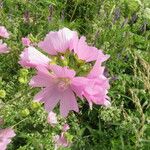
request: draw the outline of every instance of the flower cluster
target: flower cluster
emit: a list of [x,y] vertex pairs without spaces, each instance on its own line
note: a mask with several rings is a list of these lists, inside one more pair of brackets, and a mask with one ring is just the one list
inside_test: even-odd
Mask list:
[[44,39],[44,40],[38,43],[38,48],[42,50],[48,54],[46,55],[42,53],[35,47],[29,45],[30,42],[26,42],[29,44],[23,44],[28,47],[26,47],[20,56],[20,60],[19,62],[23,67],[34,68],[36,69],[37,73],[30,81],[30,85],[33,87],[40,87],[41,91],[35,95],[34,100],[44,103],[45,109],[50,113],[59,102],[60,104],[60,114],[65,118],[71,110],[79,112],[79,109],[77,101],[77,97],[81,100],[87,100],[91,109],[93,104],[108,106],[110,105],[109,98],[107,95],[109,87],[109,80],[104,75],[104,66],[101,64],[110,57],[102,52],[102,51],[92,46],[89,46],[86,42],[86,38],[82,36],[79,39],[77,32],[71,30],[67,28],[64,28],[56,32],[49,32]]
[[53,141],[55,144],[55,148],[56,150],[60,147],[69,147],[71,143],[70,144],[68,140],[65,136],[65,135],[70,128],[68,124],[65,124],[60,135],[56,135],[53,137]]
[[1,38],[9,38],[9,34],[5,27],[4,26],[0,26],[0,49],[0,53],[7,53],[8,52],[8,48],[6,43],[3,43],[3,40],[2,42]]
[[52,127],[56,127],[56,129],[59,125],[59,129],[61,126],[61,131],[60,135],[56,134],[55,136],[54,134],[52,139],[55,145],[55,148],[56,150],[61,147],[69,147],[71,143],[71,141],[69,137],[71,137],[71,136],[68,132],[68,131],[70,128],[70,127],[67,123],[59,124],[58,119],[56,113],[52,112],[51,112],[48,114],[47,121],[51,126]]

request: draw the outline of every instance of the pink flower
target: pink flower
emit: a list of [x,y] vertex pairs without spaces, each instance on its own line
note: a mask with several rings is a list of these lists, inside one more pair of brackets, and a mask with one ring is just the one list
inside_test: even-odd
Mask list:
[[25,37],[26,38],[22,38],[22,44],[25,46],[30,46],[31,41],[30,40],[29,38]]
[[0,43],[0,53],[8,53],[9,51],[9,50],[6,43]]
[[57,120],[56,113],[55,113],[51,111],[52,112],[49,112],[47,120],[49,124],[53,127],[58,123]]
[[11,142],[11,138],[12,138],[16,135],[14,131],[10,128],[5,128],[7,129],[1,129],[0,132],[0,150],[5,150],[6,149],[8,144]]
[[57,55],[58,52],[62,53],[66,52],[67,49],[72,50],[73,48],[73,46],[77,39],[77,32],[73,31],[71,31],[71,30],[67,28],[64,28],[56,32],[49,32],[46,36],[43,42],[42,40],[38,45],[39,47],[51,55]]
[[89,85],[91,86],[87,86],[84,90],[84,94],[83,94],[89,103],[91,108],[93,103],[106,106],[110,106],[109,97],[107,95],[109,87],[109,81],[104,75],[104,67],[101,66],[101,63],[109,58],[109,57],[110,56],[106,55],[102,57],[101,55],[104,55],[100,52],[96,61],[95,64],[87,77],[89,80]]
[[0,26],[0,37],[7,38],[9,38],[9,34],[5,27],[4,26]]
[[68,147],[70,144],[67,140],[64,135],[64,132],[62,132],[61,135],[55,135],[53,138],[53,140],[55,144],[55,148],[56,150],[60,147]]
[[[86,43],[86,38],[82,36],[79,40],[78,37],[77,32],[64,28],[56,32],[50,32],[46,35],[45,39],[38,44],[39,47],[51,55],[55,55],[59,54],[59,58],[67,62],[65,65],[69,63],[67,56],[62,54],[69,50],[70,51],[69,56],[69,60],[72,55],[71,52],[78,56],[79,59],[86,61],[86,63],[93,61],[96,61],[93,67],[88,75],[84,77],[76,77],[76,71],[72,70],[67,67],[63,67],[56,65],[49,65],[50,59],[40,52],[33,47],[30,46],[24,50],[20,56],[22,57],[19,62],[22,66],[29,67],[35,67],[37,70],[37,75],[33,77],[31,81],[30,80],[30,85],[34,87],[42,87],[41,91],[33,98],[37,101],[43,102],[46,110],[50,113],[59,102],[60,104],[60,114],[65,117],[66,117],[71,110],[78,112],[79,110],[77,102],[76,97],[80,97],[81,99],[85,98],[89,103],[91,109],[94,102],[94,104],[109,106],[110,104],[108,94],[109,85],[109,81],[104,75],[104,68],[101,64],[110,57],[107,55],[103,54],[103,52],[94,47],[90,46]],[[51,125],[54,120],[49,121]],[[79,69],[76,67],[77,72],[81,70]],[[79,60],[75,60],[74,63]],[[89,65],[91,65],[95,62],[93,62]],[[73,66],[71,64],[71,69]],[[63,131],[67,130],[67,126],[65,130]]]
[[24,67],[36,67],[40,65],[42,66],[46,66],[44,67],[48,66],[48,65],[51,60],[46,56],[36,49],[34,47],[30,46],[30,47],[23,49],[25,50],[21,53],[20,58],[19,64]]
[[79,111],[79,110],[75,96],[74,91],[76,94],[77,95],[82,95],[82,91],[85,85],[86,83],[87,85],[86,78],[82,77],[75,77],[75,71],[73,70],[71,70],[66,67],[62,67],[55,65],[49,67],[50,70],[45,69],[47,68],[41,67],[37,68],[38,70],[38,72],[36,76],[34,76],[30,82],[30,85],[34,87],[42,87],[43,89],[36,95],[34,99],[37,101],[39,101],[44,102],[45,106],[45,109],[48,111],[52,111],[53,109],[57,104],[60,100],[60,114],[65,117],[68,115],[69,111],[73,110],[77,112]]
[[62,130],[64,132],[65,132],[70,129],[70,126],[68,124],[64,124]]

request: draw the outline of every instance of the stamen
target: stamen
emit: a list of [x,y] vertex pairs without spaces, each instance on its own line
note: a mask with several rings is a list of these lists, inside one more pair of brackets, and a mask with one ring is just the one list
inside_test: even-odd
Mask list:
[[56,81],[57,87],[61,90],[63,91],[67,89],[70,84],[70,78],[58,78]]

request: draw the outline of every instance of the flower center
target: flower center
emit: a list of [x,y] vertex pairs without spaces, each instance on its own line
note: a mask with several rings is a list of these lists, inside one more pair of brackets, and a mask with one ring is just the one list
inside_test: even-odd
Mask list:
[[67,49],[66,53],[62,54],[63,53],[58,53],[58,55],[57,56],[53,56],[51,57],[52,61],[49,63],[53,64],[51,63],[56,64],[62,66],[62,67],[67,66],[71,69],[74,69],[72,70],[76,71],[76,75],[79,76],[85,76],[91,71],[92,67],[92,63],[87,63],[86,61],[79,59],[77,55],[73,53],[68,50]]
[[70,78],[58,78],[56,82],[58,88],[62,91],[66,90],[70,84],[71,82]]

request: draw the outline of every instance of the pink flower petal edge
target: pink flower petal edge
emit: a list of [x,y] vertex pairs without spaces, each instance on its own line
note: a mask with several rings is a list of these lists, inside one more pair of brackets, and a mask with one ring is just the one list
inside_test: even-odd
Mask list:
[[4,26],[0,26],[0,37],[7,38],[9,38],[9,34],[7,30]]
[[74,51],[77,55],[79,58],[79,59],[84,60],[87,62],[93,61],[97,59],[98,53],[98,49],[94,47],[90,46],[88,46],[87,42],[86,44],[86,39],[83,35],[78,41],[78,43],[77,41],[75,46],[74,44]]
[[109,107],[111,105],[109,99],[108,95],[107,97],[109,86],[109,79],[107,79],[104,75],[104,67],[102,66],[102,62],[108,59],[110,57],[107,55],[104,56],[100,51],[99,54],[95,63],[91,71],[90,72],[87,77],[89,80],[89,82],[90,86],[86,87],[84,90],[83,94],[89,103],[91,110],[92,108],[93,103],[100,105],[105,105],[103,106]]
[[57,149],[61,147],[68,147],[70,144],[67,140],[64,135],[64,132],[62,132],[61,135],[55,135],[53,138],[53,140],[55,144],[55,149]]
[[40,65],[42,66],[46,66],[44,67],[48,66],[48,65],[51,60],[46,56],[39,51],[35,48],[31,46],[27,47],[29,48],[25,48],[23,52],[21,53],[19,63],[22,67],[29,67],[34,68],[35,66],[35,68]]
[[12,138],[16,135],[13,129],[11,128],[7,128],[5,129],[1,129],[0,132],[0,150],[5,150],[6,149],[8,144],[10,143]]
[[2,43],[1,45],[0,43],[0,53],[8,53],[9,52],[9,48],[8,48],[6,43]]
[[77,37],[78,37],[77,32],[73,31],[71,31],[71,30],[67,28],[63,28],[58,31],[54,32],[49,32],[46,36],[43,41],[39,42],[38,46],[45,51],[51,55],[57,55],[58,52],[62,53],[66,52],[67,49],[71,50],[73,49],[73,45],[76,41]]

